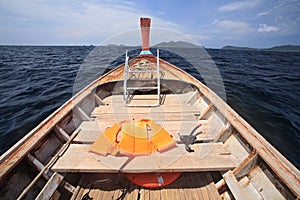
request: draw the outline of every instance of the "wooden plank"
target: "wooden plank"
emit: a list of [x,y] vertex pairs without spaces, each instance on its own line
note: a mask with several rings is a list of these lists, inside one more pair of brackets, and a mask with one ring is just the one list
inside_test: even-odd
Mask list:
[[203,119],[206,114],[212,109],[213,105],[211,102],[206,109],[202,112],[198,119],[200,120]]
[[251,182],[247,176],[244,176],[239,182],[241,186],[242,187],[249,198],[249,199],[262,200],[264,199],[258,192],[254,187]]
[[[251,152],[246,159],[245,159],[232,171],[235,176],[235,177],[240,178],[249,174],[252,169],[256,166],[257,166],[257,162],[258,156],[257,152],[255,150]],[[222,179],[215,184],[217,185],[216,186],[219,191],[225,184],[225,183],[224,179]]]
[[152,189],[150,193],[150,199],[153,200],[161,200],[161,190],[159,189]]
[[247,151],[246,147],[243,146],[238,139],[235,134],[232,134],[226,141],[225,143],[228,147],[229,151],[233,153],[234,158],[233,162],[237,165],[238,165],[244,160],[247,158],[250,152]]
[[138,186],[134,184],[130,185],[130,190],[126,196],[126,199],[133,200],[134,200],[138,199],[139,191],[139,186]]
[[[181,104],[185,104],[186,102],[193,93],[195,91],[191,91],[184,94],[169,94],[163,95],[162,104],[163,105],[172,105],[177,104],[175,105]],[[115,96],[110,96],[104,99],[103,100],[105,104],[113,104],[111,105],[118,104],[124,104],[123,95],[113,95]],[[146,94],[148,95],[133,95],[133,99],[137,101],[142,101],[148,99],[157,100],[157,95],[150,95]]]
[[208,182],[204,174],[204,173],[208,173],[210,172],[205,172],[203,173],[196,173],[194,178],[195,178],[198,183],[200,191],[201,197],[200,195],[200,199],[209,200],[209,192],[207,188],[206,187],[208,183]]
[[200,189],[202,194],[202,199],[205,200],[209,200],[209,193],[206,187],[203,187]]
[[[45,166],[37,159],[33,156],[30,154],[28,154],[27,157],[30,162],[31,160],[31,163],[35,166],[38,171],[42,171]],[[48,169],[44,171],[43,176],[46,180],[49,180],[49,176],[48,174],[49,170]]]
[[80,113],[77,113],[82,119],[83,120],[91,121],[91,119],[79,106],[75,106],[75,109],[73,110],[76,110]]
[[182,183],[181,183],[184,178],[183,179],[183,175],[180,177],[174,182],[169,186],[165,187],[168,189],[169,196],[171,196],[173,197],[169,199],[185,199],[184,188],[182,187]]
[[[183,175],[182,173],[181,181],[179,182],[181,185],[181,187],[184,193],[185,199],[199,199],[197,192],[198,188],[193,185],[192,184],[192,179],[189,175],[191,174],[189,173],[184,173]],[[169,199],[171,199],[170,197]]]
[[122,190],[121,189],[117,189],[116,191],[115,189],[114,195],[112,199],[123,199],[121,198],[120,198],[122,194]]
[[161,199],[174,199],[174,197],[172,193],[171,193],[169,188],[161,188],[160,191],[161,195]]
[[106,190],[101,190],[103,189],[99,188],[98,191],[97,199],[101,200],[104,199],[115,199],[113,198],[114,196],[115,190],[110,188]]
[[81,121],[83,122],[79,125],[78,129],[85,130],[99,130],[99,127],[97,122],[95,121]]
[[70,137],[71,136],[67,134],[63,128],[61,128],[58,124],[54,127],[54,131],[61,135],[64,139],[66,141],[68,141]]
[[144,195],[144,200],[151,200],[150,195],[150,189],[144,189],[146,188],[143,189],[144,191],[143,195],[144,193],[143,197]]
[[183,171],[224,171],[236,167],[231,163],[232,158],[230,153],[227,151],[226,146],[221,143],[204,143],[200,144],[195,144],[192,148],[196,151],[191,153],[187,153],[183,144],[177,144],[177,147],[162,153],[157,152],[149,156],[139,156],[132,158],[132,160],[125,156],[117,157],[109,155],[105,157],[88,152],[89,145],[79,144],[72,144],[60,159],[56,162],[52,168],[52,170],[59,172],[111,172],[115,173],[121,170],[125,172],[140,172],[155,171],[160,172]]
[[253,186],[263,198],[264,199],[288,199],[293,197],[289,197],[285,198],[278,189],[279,183],[278,185],[273,183],[273,181],[275,182],[275,180],[272,180],[273,179],[277,179],[267,170],[269,169],[262,169],[262,168],[258,166],[254,169],[253,169],[249,175],[249,178]]
[[81,200],[83,195],[84,195],[85,189],[79,186],[76,186],[79,188],[77,193],[75,195],[73,194],[71,198],[71,200]]
[[219,143],[203,143],[201,144],[196,144],[191,147],[196,151],[194,152],[188,153],[185,149],[184,145],[178,143],[177,147],[163,153],[155,153],[150,156],[143,156],[135,157],[125,166],[123,166],[123,171],[130,172],[137,172],[158,170],[159,171],[183,171],[187,172],[198,171],[216,171],[235,168],[231,161],[231,154],[227,151],[225,146]]
[[[141,188],[143,187],[139,188],[138,193],[138,198],[136,199],[143,200],[149,200],[149,196],[146,188]],[[146,196],[147,194],[147,198]]]
[[91,143],[95,142],[98,137],[102,134],[102,131],[98,130],[81,130],[77,136],[74,140],[75,143],[92,144]]
[[204,175],[206,178],[208,182],[208,185],[206,187],[209,192],[210,199],[219,200],[221,200],[220,196],[215,184],[214,183],[213,179],[210,173],[205,173]]
[[[142,118],[153,115],[158,115],[163,116],[164,113],[172,112],[173,113],[185,113],[183,112],[191,113],[195,113],[198,117],[200,113],[199,108],[196,107],[185,103],[175,104],[170,104],[162,105],[158,107],[130,107],[126,107],[123,102],[121,103],[116,103],[103,106],[98,106],[100,107],[95,108],[92,114],[93,117],[97,117],[99,115],[103,116],[107,118],[106,114],[125,115],[142,114]],[[115,118],[120,118],[117,116],[115,116]],[[125,119],[121,119],[119,120],[123,120]]]
[[98,106],[103,105],[105,105],[104,101],[96,94],[94,94],[95,101]]
[[241,177],[245,176],[250,173],[251,170],[256,166],[257,166],[257,162],[258,156],[257,152],[255,150],[251,152],[246,159],[241,162],[233,171],[233,173],[237,178],[241,178]]
[[199,184],[196,175],[197,177],[199,173],[184,173],[186,178],[187,184],[192,186],[192,193],[193,193],[191,198],[189,199],[201,199],[202,197],[201,189],[199,189],[203,186]]
[[39,200],[50,199],[53,194],[58,187],[62,181],[64,177],[61,175],[55,172],[48,181],[44,187],[41,191],[36,198],[36,200]]
[[137,121],[141,119],[150,119],[154,121],[160,121],[158,120],[165,121],[186,121],[197,120],[197,113],[192,113],[194,112],[188,113],[175,112],[171,112],[169,113],[135,113],[117,114],[109,113],[105,114],[97,115],[97,120],[104,122],[112,122],[117,123],[117,122],[126,120],[129,121]]
[[180,139],[178,134],[183,135],[189,135],[194,128],[200,124],[202,124],[202,126],[201,127],[197,129],[196,133],[202,132],[201,134],[197,135],[197,141],[203,141],[208,142],[213,140],[214,138],[214,134],[212,131],[208,131],[210,127],[210,122],[207,120],[202,120],[198,121],[194,120],[196,121],[155,121],[159,124],[170,134],[171,134],[174,140],[180,142]]
[[104,191],[99,191],[99,190],[95,188],[96,189],[91,188],[89,195],[93,200],[98,200],[99,193],[101,193],[102,196],[104,194],[102,192]]
[[190,96],[190,98],[189,96],[185,102],[188,104],[191,104],[192,105],[197,101],[200,96],[200,93],[198,91],[194,91]]
[[90,197],[91,197],[91,193],[90,195],[91,191],[91,189],[89,188],[82,188],[80,194],[82,195],[80,196],[79,196],[75,199],[79,200],[83,200],[81,199],[86,195]]
[[[197,130],[198,132],[202,131],[202,133],[197,136],[197,141],[211,141],[215,138],[212,131],[208,132],[209,127],[210,125],[208,120],[201,120],[199,121],[183,121],[185,122],[179,121],[155,121],[159,124],[172,136],[174,140],[180,142],[180,139],[178,133],[182,135],[188,135],[194,128],[196,126],[200,123],[203,125],[198,129]],[[114,124],[114,123],[98,121],[99,126],[94,122],[85,121],[79,127],[81,130],[78,134],[76,138],[74,140],[75,143],[92,144],[106,129]]]
[[248,198],[248,197],[243,189],[234,176],[232,172],[233,171],[227,171],[223,176],[225,181],[231,192],[235,198],[237,200],[247,200]]
[[74,139],[74,142],[77,143],[90,143],[95,141],[105,129],[100,129],[99,125],[98,125],[97,121],[83,121],[78,128],[80,130],[78,134]]
[[92,153],[88,152],[88,147],[91,145],[77,144],[73,144],[69,146],[69,147],[62,157],[55,163],[51,169],[54,171],[63,172],[105,172],[110,173],[110,172],[114,173],[118,172],[119,168],[117,168],[121,166],[126,162],[127,158],[128,157],[119,157],[116,159],[110,160],[111,156],[103,157],[103,160],[108,160],[108,164],[107,165],[102,163],[97,160],[95,156],[94,157]]
[[171,105],[167,105],[155,107],[127,107],[123,104],[119,104],[116,106],[117,105],[102,106],[96,107],[92,113],[94,116],[106,114],[111,113],[119,114],[130,113],[135,114],[142,113],[159,113],[178,112],[191,112],[195,113],[200,114],[200,112],[198,108],[194,106],[186,104]]
[[74,191],[70,200],[74,200],[78,199],[79,195],[81,198],[82,194],[81,192],[83,192],[82,188],[82,184],[84,181],[86,177],[86,176],[84,173],[80,178],[78,185],[77,185],[75,190]]
[[[214,142],[224,142],[229,136],[232,132],[231,133],[232,128],[230,124],[231,123],[227,123],[220,133],[218,134],[217,135],[213,141]],[[226,137],[223,136],[226,135]],[[222,137],[222,141],[221,139]]]

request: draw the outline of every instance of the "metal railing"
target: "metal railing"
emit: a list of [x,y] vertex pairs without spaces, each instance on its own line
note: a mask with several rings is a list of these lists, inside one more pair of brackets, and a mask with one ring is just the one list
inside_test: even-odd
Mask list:
[[[156,66],[155,70],[151,68],[151,64],[147,63],[140,62],[134,65],[135,66],[130,66],[130,60],[128,55],[128,51],[126,51],[125,60],[124,78],[123,87],[123,93],[124,103],[126,106],[139,107],[150,107],[159,106],[160,104],[160,70],[159,53],[159,49],[157,49]],[[156,96],[157,94],[157,102],[153,104],[132,104],[130,103],[134,96],[134,91],[153,91],[151,90],[155,90],[157,91]],[[150,73],[152,78],[152,73],[156,73],[157,80],[156,81],[156,85],[154,86],[142,85],[143,86],[136,85],[138,86],[128,86],[128,81],[134,82],[135,80],[138,85],[139,80],[140,81],[145,81],[145,79],[141,79],[141,75],[146,73]],[[153,79],[149,79],[150,82]]]

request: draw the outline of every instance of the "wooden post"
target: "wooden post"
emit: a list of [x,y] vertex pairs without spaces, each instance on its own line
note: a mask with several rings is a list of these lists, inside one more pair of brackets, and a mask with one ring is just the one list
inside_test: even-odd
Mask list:
[[148,52],[150,50],[149,45],[150,26],[151,20],[150,18],[140,18],[140,23],[142,38],[142,52]]

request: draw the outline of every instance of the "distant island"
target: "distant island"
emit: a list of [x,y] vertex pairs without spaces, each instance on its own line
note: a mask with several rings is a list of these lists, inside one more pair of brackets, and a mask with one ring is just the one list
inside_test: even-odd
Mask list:
[[175,41],[172,41],[168,42],[164,42],[157,44],[152,47],[157,48],[175,47],[188,48],[191,48],[200,47],[200,46],[192,44],[192,43],[181,41],[173,42]]
[[[277,46],[269,48],[255,48],[247,47],[229,46],[230,45],[220,48],[223,50],[231,50],[250,51],[266,51],[285,52],[300,52],[300,46],[298,45],[287,45]],[[188,42],[180,41],[171,41],[167,42],[163,42],[156,44],[150,47],[157,48],[201,48],[210,49],[203,46],[196,45]],[[105,46],[118,47],[124,47],[127,45],[121,44],[109,44]],[[135,47],[142,47],[140,46],[132,46]]]
[[[236,50],[255,51],[266,51],[285,52],[300,52],[300,46],[298,45],[283,45],[281,46],[277,46],[269,48],[257,48],[245,47],[229,46],[225,46],[220,49],[227,50]],[[152,47],[157,48],[175,47],[186,48],[193,48],[200,47],[200,46],[187,42],[182,41],[178,41],[174,42],[175,41],[171,41],[169,42],[164,42],[157,44]],[[203,48],[205,48],[204,46]]]
[[267,51],[284,52],[300,52],[300,46],[298,45],[283,45],[281,46],[277,46],[269,48],[257,48],[243,47],[229,46],[225,46],[220,49],[227,50],[239,50],[256,51]]
[[220,49],[227,50],[248,50],[246,51],[250,50],[254,51],[258,51],[260,49],[255,48],[245,47],[229,46],[225,46]]

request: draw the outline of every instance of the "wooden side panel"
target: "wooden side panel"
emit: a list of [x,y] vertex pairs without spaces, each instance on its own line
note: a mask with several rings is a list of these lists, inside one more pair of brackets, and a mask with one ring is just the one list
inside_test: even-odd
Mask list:
[[44,163],[49,160],[50,160],[51,156],[56,152],[58,147],[61,146],[61,141],[59,141],[57,137],[53,134],[53,135],[43,142],[39,148],[34,150],[34,156],[43,163]]
[[203,95],[200,97],[199,103],[200,101],[199,105],[201,114],[202,113],[203,113],[208,106],[209,106],[211,102]]
[[267,171],[263,171],[258,165],[249,175],[249,178],[253,186],[263,198],[264,199],[287,199],[291,198],[292,199],[294,197],[288,196],[286,197],[281,194],[272,181],[272,177],[273,178]]
[[235,157],[233,161],[236,165],[240,164],[243,160],[247,158],[249,154],[245,147],[242,146],[244,145],[239,142],[234,134],[227,139],[225,143],[228,147],[228,150],[233,153],[231,154]]

